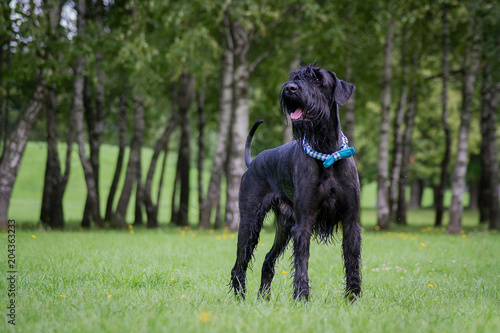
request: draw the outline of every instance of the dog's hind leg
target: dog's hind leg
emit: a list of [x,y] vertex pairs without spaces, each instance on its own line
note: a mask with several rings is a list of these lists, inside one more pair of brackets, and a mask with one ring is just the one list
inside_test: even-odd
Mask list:
[[235,295],[245,298],[246,286],[246,272],[253,255],[254,250],[258,243],[260,233],[265,215],[272,205],[269,199],[269,194],[261,191],[250,191],[257,188],[255,185],[251,186],[247,183],[245,185],[243,179],[240,191],[239,207],[240,209],[240,222],[238,234],[237,252],[237,256],[235,264],[231,272],[231,287],[233,288]]
[[262,273],[261,284],[259,294],[266,299],[270,299],[270,288],[275,272],[275,265],[277,260],[286,248],[291,237],[290,229],[293,224],[293,210],[291,206],[285,203],[280,203],[277,208],[274,209],[277,219],[277,225],[274,243],[271,249],[266,256],[262,268]]

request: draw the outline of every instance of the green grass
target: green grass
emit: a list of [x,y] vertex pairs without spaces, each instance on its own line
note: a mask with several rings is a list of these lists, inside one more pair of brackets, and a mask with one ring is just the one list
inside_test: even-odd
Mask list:
[[[17,231],[17,265],[16,330],[24,332],[324,332],[492,332],[500,330],[500,259],[500,235],[480,229],[469,229],[462,235],[452,236],[430,228],[410,227],[409,231],[376,232],[363,230],[363,297],[354,305],[345,304],[342,295],[342,265],[339,245],[312,245],[309,271],[312,289],[310,302],[306,305],[292,301],[292,281],[289,250],[278,264],[270,302],[257,299],[256,294],[260,281],[260,268],[265,254],[272,244],[274,232],[268,228],[262,233],[253,268],[248,275],[248,300],[239,303],[228,291],[229,273],[235,258],[236,237],[232,233],[166,228],[160,231],[141,229],[130,231],[44,231],[22,225]],[[7,301],[7,280],[2,277],[0,303],[5,313]],[[0,326],[2,332],[14,331],[3,314]],[[6,233],[0,236],[0,247],[6,260]]]

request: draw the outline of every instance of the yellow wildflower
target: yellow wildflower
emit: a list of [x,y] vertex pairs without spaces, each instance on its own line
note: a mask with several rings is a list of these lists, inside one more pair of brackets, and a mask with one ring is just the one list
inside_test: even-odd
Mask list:
[[428,284],[428,286],[432,288],[433,287],[435,286],[431,284]]
[[199,318],[200,322],[204,322],[205,323],[210,321],[211,319],[211,314],[208,312],[201,312]]
[[36,236],[34,235],[32,235],[32,238],[36,238]]

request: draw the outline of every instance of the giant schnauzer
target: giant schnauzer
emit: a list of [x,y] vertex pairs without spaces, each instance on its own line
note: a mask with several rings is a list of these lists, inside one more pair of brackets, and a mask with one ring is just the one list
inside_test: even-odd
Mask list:
[[329,243],[340,227],[343,235],[342,243],[346,284],[345,297],[352,301],[359,297],[361,290],[361,277],[359,269],[361,250],[361,229],[358,222],[360,203],[360,185],[353,155],[354,149],[348,146],[347,139],[342,133],[339,118],[338,105],[344,105],[355,90],[354,85],[338,79],[334,72],[310,65],[291,72],[289,80],[282,86],[280,100],[281,107],[285,116],[289,115],[292,122],[294,141],[270,150],[266,150],[251,160],[250,147],[253,134],[262,121],[255,123],[248,136],[245,148],[245,161],[248,169],[242,177],[239,196],[240,221],[236,262],[231,273],[231,286],[237,296],[245,297],[246,272],[253,255],[266,214],[272,209],[277,218],[277,227],[274,244],[264,260],[259,294],[268,299],[276,261],[280,256],[293,238],[294,278],[294,299],[307,301],[309,296],[308,262],[310,254],[310,240],[312,235],[320,242]]

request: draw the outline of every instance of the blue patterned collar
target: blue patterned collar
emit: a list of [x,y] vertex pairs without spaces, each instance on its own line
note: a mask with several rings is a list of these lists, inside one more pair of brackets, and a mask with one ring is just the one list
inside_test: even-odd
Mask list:
[[337,151],[331,154],[325,154],[315,151],[311,147],[307,142],[304,137],[302,141],[302,145],[304,150],[308,155],[312,157],[320,160],[324,162],[323,164],[325,168],[327,168],[337,161],[341,159],[351,157],[355,152],[354,148],[348,146],[348,140],[346,136],[341,131],[342,137],[342,144],[340,150]]

